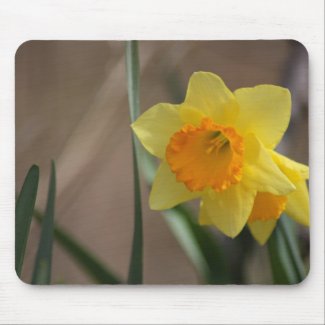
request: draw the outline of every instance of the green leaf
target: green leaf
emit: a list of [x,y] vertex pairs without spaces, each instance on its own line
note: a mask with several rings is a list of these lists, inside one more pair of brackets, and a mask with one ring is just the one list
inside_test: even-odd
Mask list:
[[[54,228],[54,235],[55,239],[63,248],[96,282],[100,284],[118,284],[123,283],[115,275],[104,266],[102,262],[98,260],[95,256],[79,243],[69,234],[64,231],[55,225]],[[37,221],[42,222],[42,217],[40,213],[35,210],[34,215]]]
[[52,255],[53,243],[54,221],[55,200],[56,190],[56,179],[55,164],[52,160],[51,169],[51,173],[48,194],[46,210],[42,224],[41,235],[37,253],[34,268],[32,279],[32,284],[50,284],[51,276],[51,269]]
[[33,165],[29,170],[26,177],[20,193],[17,199],[16,206],[15,231],[15,266],[17,274],[20,278],[24,259],[25,251],[29,233],[31,221],[35,204],[39,180],[39,166]]
[[274,283],[277,284],[295,284],[300,282],[306,277],[306,272],[300,253],[296,237],[296,233],[291,220],[284,215],[282,215],[274,232],[269,240],[268,245]]
[[[138,144],[133,134],[132,138],[133,158],[134,190],[134,200],[135,204],[134,215],[134,229],[131,255],[128,278],[128,284],[141,284],[143,281],[143,240],[142,217],[141,199],[140,184],[138,166]],[[136,41],[128,41],[126,44],[126,62],[128,86],[128,94],[131,123],[140,115],[139,84],[139,69],[138,46]]]

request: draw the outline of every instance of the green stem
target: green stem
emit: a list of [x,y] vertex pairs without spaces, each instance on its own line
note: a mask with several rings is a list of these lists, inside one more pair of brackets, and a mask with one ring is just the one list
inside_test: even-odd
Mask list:
[[301,282],[305,278],[306,274],[304,265],[300,255],[299,247],[295,236],[296,236],[295,232],[289,219],[284,215],[282,215],[274,232],[269,240],[268,245],[270,259],[274,282],[276,284],[295,284]]
[[[141,284],[143,281],[143,240],[142,217],[140,183],[138,167],[139,158],[138,143],[134,136],[132,136],[133,162],[134,186],[134,203],[135,207],[134,214],[134,228],[132,249],[128,277],[128,284]],[[134,122],[140,113],[139,84],[139,70],[138,47],[137,41],[128,41],[126,44],[126,62],[128,86],[128,94],[130,114],[131,122]]]
[[279,221],[279,226],[281,231],[282,231],[292,262],[294,268],[297,276],[298,282],[299,282],[303,281],[306,276],[306,272],[305,267],[301,258],[301,254],[300,253],[298,244],[297,239],[291,225],[289,223],[290,221],[286,218],[281,217]]

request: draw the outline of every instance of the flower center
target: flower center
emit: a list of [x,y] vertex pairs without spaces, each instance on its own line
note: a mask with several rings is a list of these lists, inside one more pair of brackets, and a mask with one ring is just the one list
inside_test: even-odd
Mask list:
[[239,182],[242,176],[242,172],[244,149],[243,138],[237,134],[234,128],[222,126],[214,123],[210,118],[203,118],[199,127],[188,124],[172,136],[166,150],[166,159],[171,169],[175,174],[177,180],[184,183],[190,191],[201,191],[209,186],[216,191],[222,191]]
[[277,220],[285,209],[287,201],[287,196],[278,196],[268,193],[264,193],[258,192],[256,196],[251,214],[247,222],[253,222],[258,220],[263,221],[272,220]]

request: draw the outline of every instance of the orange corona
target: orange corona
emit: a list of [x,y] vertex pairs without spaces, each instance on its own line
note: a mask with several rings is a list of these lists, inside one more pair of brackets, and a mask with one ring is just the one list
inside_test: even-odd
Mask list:
[[241,180],[243,163],[244,147],[243,139],[232,127],[228,127],[216,124],[209,118],[203,118],[199,127],[187,124],[179,131],[172,136],[166,150],[166,159],[172,171],[175,173],[177,181],[184,183],[190,191],[200,191],[209,187],[218,192],[225,190],[233,184],[237,183]]
[[268,193],[260,192],[256,195],[254,203],[253,208],[248,220],[249,223],[260,220],[260,221],[277,220],[285,209],[286,208],[287,198],[286,196],[278,196]]

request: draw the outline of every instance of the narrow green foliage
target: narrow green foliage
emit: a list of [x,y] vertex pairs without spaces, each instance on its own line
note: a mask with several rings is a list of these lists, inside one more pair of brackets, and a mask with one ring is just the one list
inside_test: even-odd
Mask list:
[[25,179],[23,186],[19,195],[17,199],[16,206],[15,229],[15,266],[17,274],[20,278],[24,259],[25,251],[29,233],[31,221],[35,204],[39,180],[39,166],[33,165],[29,170]]
[[[95,256],[79,243],[69,234],[64,231],[55,225],[54,228],[54,238],[63,248],[83,269],[90,276],[99,284],[120,284],[121,282],[118,278],[101,263]],[[38,222],[42,222],[42,217],[40,213],[34,210],[34,216]]]
[[274,232],[269,240],[268,245],[274,283],[277,284],[295,284],[301,282],[305,278],[306,274],[305,268],[301,257],[296,237],[295,229],[293,227],[293,223],[284,215],[282,215]]
[[[132,136],[133,160],[134,188],[134,199],[135,203],[134,216],[134,228],[132,248],[128,278],[128,284],[141,284],[143,281],[143,236],[141,200],[140,183],[138,167],[138,144],[134,136]],[[138,45],[136,41],[128,41],[126,44],[126,62],[128,86],[128,93],[130,114],[131,122],[134,122],[140,113],[139,86],[139,68],[138,49]]]
[[56,190],[56,177],[55,164],[52,160],[51,169],[51,173],[48,194],[46,210],[42,224],[41,235],[36,257],[32,279],[32,284],[50,284],[51,278],[51,267],[52,257],[53,243],[54,221],[55,200]]

